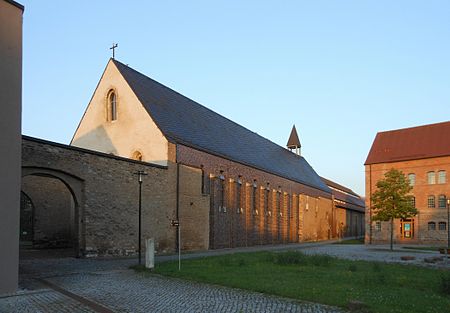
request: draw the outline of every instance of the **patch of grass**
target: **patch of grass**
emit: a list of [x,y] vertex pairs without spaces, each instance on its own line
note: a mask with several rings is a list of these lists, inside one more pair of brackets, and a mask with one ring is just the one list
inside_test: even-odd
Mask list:
[[416,313],[423,312],[436,313],[449,312],[450,302],[450,295],[444,292],[450,286],[450,278],[442,278],[446,271],[408,265],[343,260],[328,256],[316,255],[311,256],[294,251],[289,252],[269,252],[243,253],[187,260],[182,261],[182,270],[178,272],[178,262],[168,262],[157,264],[155,272],[162,275],[250,290],[295,299],[320,303],[348,308],[349,303],[362,303],[369,312],[380,313]]
[[307,261],[307,259],[305,255],[301,252],[297,251],[287,251],[289,252],[284,252],[278,253],[276,254],[274,259],[273,260],[275,264],[282,265],[293,265],[291,264],[300,265],[306,265]]
[[339,241],[332,243],[335,244],[339,244],[352,245],[357,244],[355,245],[364,244],[364,239],[362,238],[359,239],[351,239]]
[[450,296],[450,273],[446,273],[446,274],[441,276],[440,288],[442,293]]
[[312,255],[308,256],[299,251],[289,251],[287,252],[282,252],[276,253],[273,259],[274,264],[283,265],[300,265],[317,266],[321,266],[325,267],[330,265],[337,259],[327,255]]

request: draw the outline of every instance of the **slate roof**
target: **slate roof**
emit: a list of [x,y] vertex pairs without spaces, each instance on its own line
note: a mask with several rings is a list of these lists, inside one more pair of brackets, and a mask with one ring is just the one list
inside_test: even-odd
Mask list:
[[343,204],[339,204],[340,207],[344,207],[350,209],[356,210],[361,212],[365,212],[365,200],[360,196],[350,189],[346,187],[327,179],[322,176],[323,181],[330,187],[331,187],[332,193],[335,199],[346,202]]
[[366,160],[365,165],[379,163],[385,163],[410,160],[427,158],[445,156],[450,156],[450,122],[445,122],[389,131],[381,132],[377,134],[370,151]]
[[118,69],[156,124],[169,141],[185,145],[217,155],[303,184],[330,193],[331,191],[304,158],[295,154],[280,146],[207,108],[144,75],[116,60],[112,60]]

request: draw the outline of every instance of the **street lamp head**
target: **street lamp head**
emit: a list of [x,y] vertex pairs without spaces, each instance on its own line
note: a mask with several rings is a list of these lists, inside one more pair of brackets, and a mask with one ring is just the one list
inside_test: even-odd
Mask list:
[[145,175],[149,175],[145,172],[143,171],[139,171],[134,174],[138,175],[138,182],[141,183],[142,183],[142,176]]
[[449,205],[450,207],[450,198],[447,198],[447,205]]

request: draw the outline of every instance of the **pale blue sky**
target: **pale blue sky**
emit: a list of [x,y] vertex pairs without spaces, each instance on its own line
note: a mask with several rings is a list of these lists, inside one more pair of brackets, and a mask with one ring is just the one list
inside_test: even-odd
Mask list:
[[450,120],[450,1],[331,1],[97,1],[23,1],[24,7],[23,134],[63,143],[69,142],[87,105],[111,53],[109,49],[113,41],[119,43],[116,58],[141,72],[271,140],[284,146],[295,122],[303,147],[303,155],[319,174],[351,188],[364,195],[364,162],[377,131],[387,130]]

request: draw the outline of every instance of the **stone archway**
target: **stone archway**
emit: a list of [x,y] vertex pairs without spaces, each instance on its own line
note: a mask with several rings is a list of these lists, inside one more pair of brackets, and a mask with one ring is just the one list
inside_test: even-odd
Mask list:
[[[48,168],[32,167],[22,167],[22,192],[25,199],[22,201],[21,214],[25,215],[32,216],[32,236],[28,235],[30,224],[27,230],[22,229],[25,225],[21,225],[21,238],[27,238],[32,240],[32,246],[35,248],[67,248],[73,249],[72,256],[81,256],[80,248],[84,246],[81,226],[84,204],[84,183],[82,179],[66,172]],[[20,220],[25,223],[26,217]],[[31,208],[32,213],[28,212]]]

